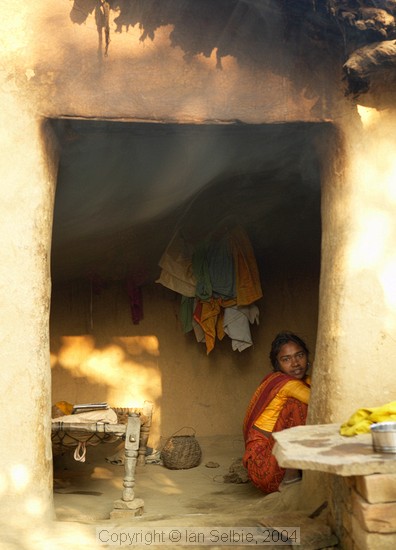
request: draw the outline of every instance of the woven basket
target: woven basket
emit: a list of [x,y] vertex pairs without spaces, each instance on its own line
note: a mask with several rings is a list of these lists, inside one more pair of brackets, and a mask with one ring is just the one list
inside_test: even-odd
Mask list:
[[191,428],[186,428],[194,431],[194,434],[184,435],[176,435],[178,432],[169,438],[166,442],[161,452],[161,457],[164,465],[169,469],[188,469],[198,466],[201,460],[202,452],[199,444],[195,437],[195,431]]

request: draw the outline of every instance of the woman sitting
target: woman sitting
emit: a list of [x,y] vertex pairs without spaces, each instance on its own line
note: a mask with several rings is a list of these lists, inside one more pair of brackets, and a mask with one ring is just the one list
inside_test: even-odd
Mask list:
[[243,459],[243,463],[253,484],[266,493],[276,492],[282,482],[291,483],[302,478],[298,470],[281,468],[272,453],[275,441],[271,433],[292,427],[305,424],[310,393],[310,380],[306,373],[310,365],[308,361],[309,351],[303,340],[291,332],[282,332],[277,335],[271,345],[270,358],[274,371],[266,376],[255,391],[247,410],[244,421],[244,427],[245,451]]

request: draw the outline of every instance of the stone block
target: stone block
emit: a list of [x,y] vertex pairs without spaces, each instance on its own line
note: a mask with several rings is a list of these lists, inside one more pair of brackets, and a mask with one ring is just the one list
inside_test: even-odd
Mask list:
[[134,510],[130,509],[114,509],[110,514],[110,519],[114,520],[131,519],[131,518],[138,517],[143,515],[143,508],[139,508]]
[[365,530],[360,524],[356,518],[352,518],[353,532],[353,541],[357,550],[394,550],[396,547],[396,533],[387,534],[381,533],[371,533]]
[[131,501],[125,501],[121,499],[116,500],[113,504],[114,508],[110,515],[110,519],[118,519],[116,520],[129,519],[135,517],[142,516],[144,509],[144,502],[141,498],[136,498]]
[[114,509],[129,510],[136,510],[141,508],[142,510],[144,507],[144,502],[141,498],[136,498],[130,501],[127,501],[120,499],[115,500],[113,504],[114,508]]
[[121,499],[117,499],[113,504],[114,508],[110,515],[110,519],[115,519],[119,520],[126,519],[130,519],[134,517],[138,517],[143,515],[144,507],[144,502],[141,498],[136,498],[131,501],[125,501]]
[[353,514],[358,521],[365,530],[370,532],[385,533],[394,533],[396,537],[396,502],[392,503],[382,503],[370,504],[355,491],[352,491],[352,502]]
[[356,488],[360,495],[366,499],[369,503],[390,502],[396,502],[396,474],[375,474],[368,476],[359,476],[355,477],[356,484]]

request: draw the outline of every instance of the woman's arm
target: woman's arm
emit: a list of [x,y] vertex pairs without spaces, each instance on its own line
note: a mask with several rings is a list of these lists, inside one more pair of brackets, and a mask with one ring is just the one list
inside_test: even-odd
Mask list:
[[304,403],[307,404],[309,403],[310,393],[310,388],[300,380],[291,380],[284,385],[280,392],[283,396],[295,398]]

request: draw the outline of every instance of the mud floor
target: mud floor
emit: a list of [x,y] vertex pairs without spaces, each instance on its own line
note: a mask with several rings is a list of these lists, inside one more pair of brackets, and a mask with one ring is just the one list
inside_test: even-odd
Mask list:
[[[118,544],[100,543],[97,537],[97,528],[109,531],[131,527],[139,529],[222,526],[239,527],[259,526],[269,518],[294,518],[296,522],[309,515],[314,510],[304,508],[303,487],[304,481],[282,488],[280,492],[265,496],[249,482],[239,483],[224,482],[224,477],[229,474],[231,464],[243,455],[243,441],[241,437],[219,436],[198,439],[202,449],[202,459],[199,466],[186,470],[171,470],[157,463],[148,463],[144,466],[138,466],[136,472],[135,496],[144,501],[144,511],[142,517],[109,519],[114,501],[121,497],[124,472],[123,465],[111,464],[108,460],[117,450],[117,443],[88,448],[85,463],[76,462],[70,452],[54,459],[54,498],[55,520],[49,526],[21,531],[13,536],[4,537],[0,549],[46,550],[55,548],[90,549],[124,547]],[[155,543],[129,544],[124,543],[125,547],[157,548]],[[184,548],[179,543],[166,546],[159,544],[158,548]],[[185,547],[191,549],[199,545],[191,544]],[[209,547],[225,549],[227,545]],[[323,544],[315,547],[323,548]]]

